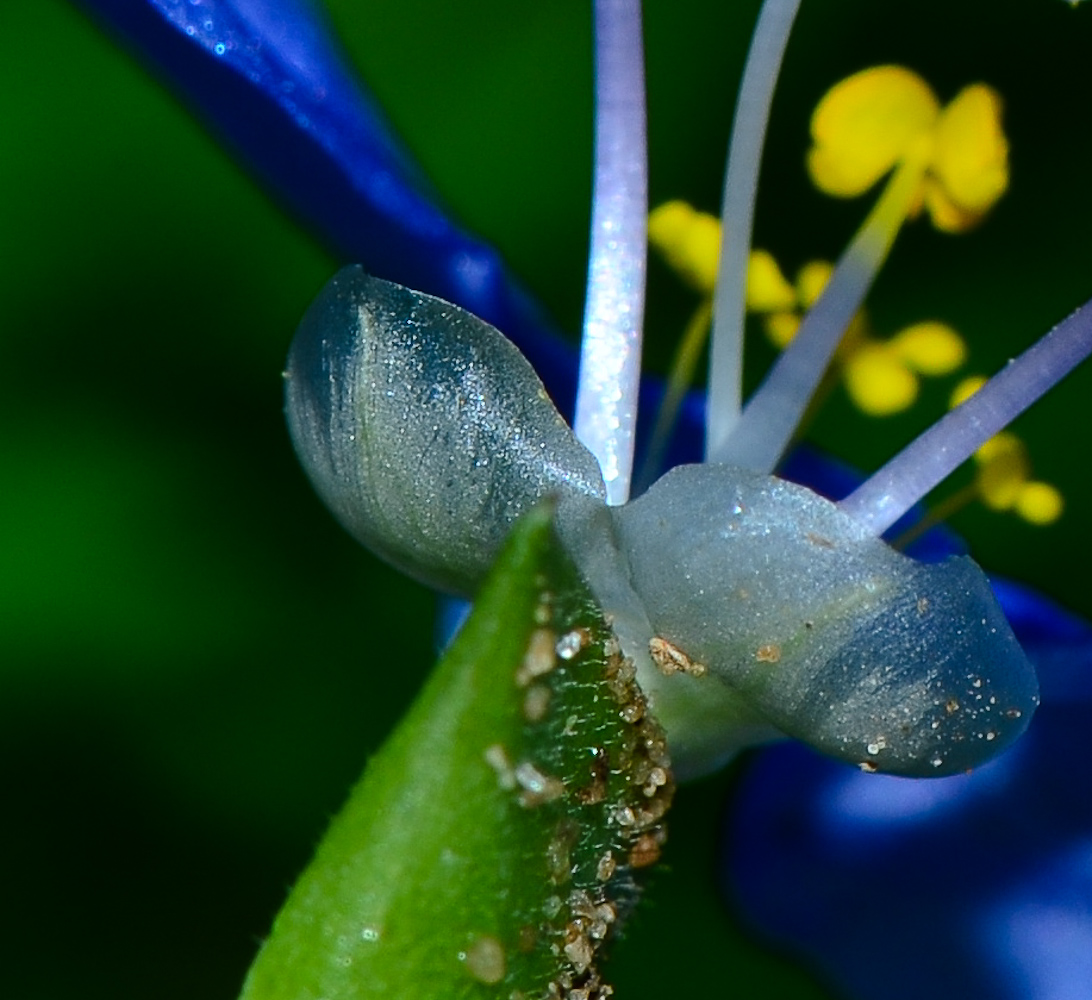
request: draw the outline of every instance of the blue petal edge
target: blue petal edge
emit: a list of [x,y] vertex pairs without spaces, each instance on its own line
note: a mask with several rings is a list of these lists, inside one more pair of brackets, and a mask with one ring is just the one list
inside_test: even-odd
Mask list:
[[234,154],[250,167],[277,197],[346,259],[362,263],[371,273],[450,300],[494,324],[515,342],[534,365],[562,412],[570,412],[576,389],[570,351],[534,302],[512,279],[497,252],[450,221],[428,189],[427,184],[352,71],[319,9],[304,0],[76,0],[96,21],[121,38],[140,59],[160,74]]

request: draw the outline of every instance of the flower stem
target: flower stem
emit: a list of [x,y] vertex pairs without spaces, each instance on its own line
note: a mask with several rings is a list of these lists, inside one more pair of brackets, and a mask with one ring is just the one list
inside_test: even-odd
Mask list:
[[640,367],[640,349],[644,302],[647,216],[647,165],[644,73],[639,0],[597,0],[595,7],[596,80],[595,171],[586,305],[574,428],[576,435],[599,460],[610,505],[623,504],[628,498],[632,468]]
[[889,181],[883,193],[840,260],[822,294],[805,317],[796,336],[774,364],[762,384],[748,402],[734,431],[713,459],[760,472],[771,472],[785,451],[849,323],[859,309],[919,193],[926,160],[923,156],[912,156],[903,161]]

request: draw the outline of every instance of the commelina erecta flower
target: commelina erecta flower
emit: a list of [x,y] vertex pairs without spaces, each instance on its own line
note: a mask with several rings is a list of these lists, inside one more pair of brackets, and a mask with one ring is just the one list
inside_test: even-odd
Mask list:
[[[1074,792],[1067,762],[1081,762],[1092,708],[1092,629],[1017,583],[994,580],[995,590],[1017,635],[1041,672],[1043,704],[1033,727],[1014,751],[971,774],[926,783],[860,774],[789,743],[763,752],[746,772],[728,817],[723,872],[726,890],[763,934],[803,955],[852,996],[1079,997],[1092,995],[1092,797]],[[535,365],[563,412],[572,410],[576,363],[529,297],[513,282],[495,251],[451,222],[346,66],[311,7],[295,0],[83,1],[86,6],[167,79],[241,160],[341,253],[381,275],[453,300],[503,329]],[[972,84],[943,107],[928,85],[908,70],[889,65],[855,74],[828,91],[813,115],[807,169],[818,188],[836,197],[858,196],[889,174],[887,186],[865,224],[856,266],[871,279],[905,221],[924,211],[938,229],[955,234],[977,226],[1008,186],[1008,146],[1000,125],[1001,98],[986,85]],[[947,375],[958,366],[950,337],[904,331],[883,339],[920,376]],[[836,497],[850,492],[854,477],[811,451],[789,457],[785,473]],[[792,284],[772,273],[769,260],[751,258],[752,274],[766,269],[772,291],[764,313],[794,314],[815,299],[807,278]],[[696,454],[699,401],[682,394],[662,452],[671,461]],[[936,529],[913,541],[910,552],[933,559],[959,544]],[[1028,519],[1047,521],[1053,499],[1024,500]],[[686,273],[708,295],[708,261]],[[665,390],[649,384],[644,399],[657,405]],[[1019,447],[991,445],[1010,457]],[[1019,507],[1022,486],[1006,506]],[[847,322],[861,305],[851,300]],[[948,350],[951,365],[935,360]]]

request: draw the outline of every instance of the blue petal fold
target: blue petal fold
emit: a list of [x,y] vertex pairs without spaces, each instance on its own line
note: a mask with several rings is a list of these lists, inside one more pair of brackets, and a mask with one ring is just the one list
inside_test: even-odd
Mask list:
[[77,0],[94,18],[119,37],[148,65],[161,75],[230,150],[259,176],[273,194],[346,259],[361,263],[372,273],[450,300],[494,324],[523,350],[563,412],[570,412],[576,387],[571,357],[539,308],[510,276],[497,251],[451,221],[351,70],[319,10],[305,0]]

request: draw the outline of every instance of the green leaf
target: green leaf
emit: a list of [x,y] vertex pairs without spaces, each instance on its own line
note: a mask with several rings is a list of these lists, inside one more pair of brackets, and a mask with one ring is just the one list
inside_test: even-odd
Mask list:
[[[597,969],[600,953],[638,897],[632,871],[656,861],[665,836],[662,821],[674,790],[663,737],[612,635],[553,536],[551,507],[537,508],[517,525],[465,625],[398,729],[373,759],[285,904],[244,985],[243,1000],[347,1000],[351,998],[604,997],[610,994]],[[379,629],[363,637],[360,650],[364,670],[398,670],[398,638]]]

